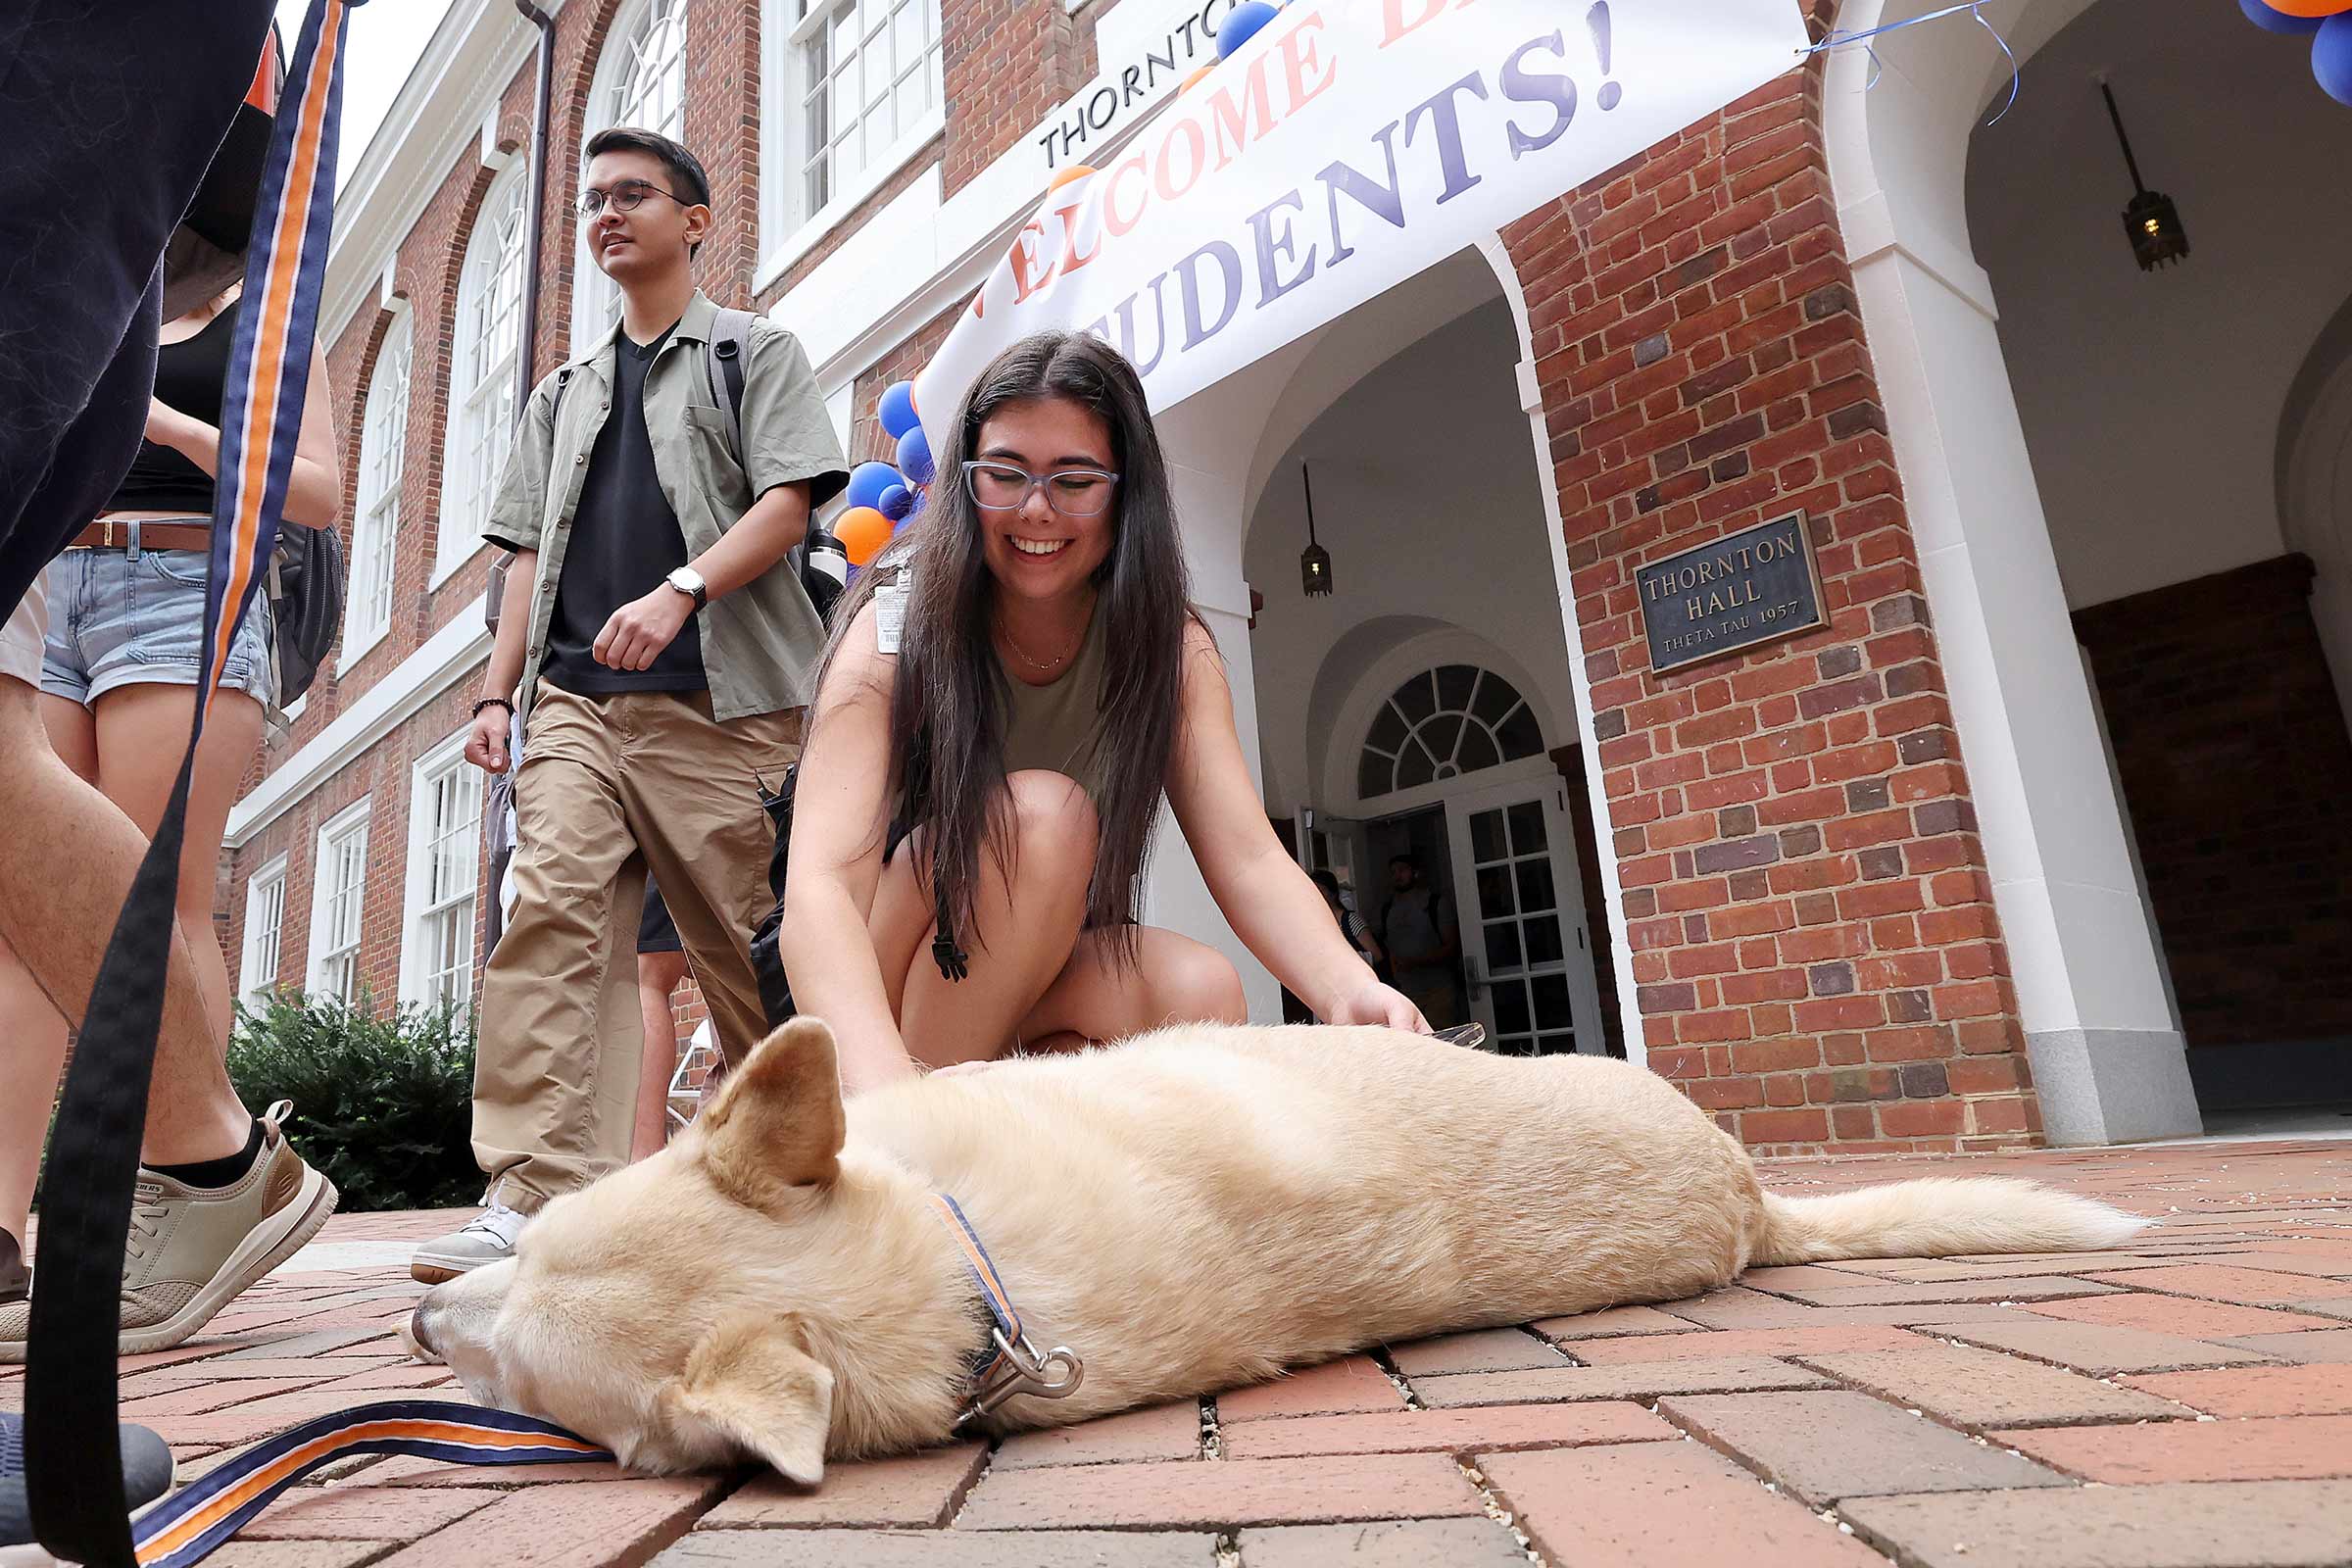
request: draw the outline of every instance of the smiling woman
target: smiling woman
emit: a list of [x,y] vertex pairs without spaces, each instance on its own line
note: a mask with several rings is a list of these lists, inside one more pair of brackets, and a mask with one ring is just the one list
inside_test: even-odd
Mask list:
[[1243,757],[1216,645],[1191,608],[1167,470],[1134,367],[1095,337],[1055,331],[1016,343],[981,374],[954,421],[930,507],[863,577],[835,623],[797,796],[780,949],[800,1006],[841,1032],[845,1078],[856,1089],[916,1070],[1115,1039],[1178,1021],[1242,1021],[1246,1008],[1232,964],[1200,942],[1135,923],[1143,866],[1164,794],[1225,915],[1250,950],[1326,1020],[1426,1028],[1409,1004],[1375,978],[1270,829]]

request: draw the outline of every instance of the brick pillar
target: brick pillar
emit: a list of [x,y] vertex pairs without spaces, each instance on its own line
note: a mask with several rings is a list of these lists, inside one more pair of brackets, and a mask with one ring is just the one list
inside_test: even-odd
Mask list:
[[[1828,188],[1816,68],[1787,75],[1503,230],[1525,298],[1582,642],[1648,1059],[1746,1143],[1766,1148],[1992,1148],[2036,1142],[2040,1127],[2000,934],[1897,474]],[[1794,510],[1806,514],[1831,621],[1827,628],[1659,676],[1650,670],[1633,578],[1638,564]]]
[[980,172],[1090,76],[1091,51],[1061,0],[942,0],[943,70],[947,149],[942,175],[945,194],[951,195]]

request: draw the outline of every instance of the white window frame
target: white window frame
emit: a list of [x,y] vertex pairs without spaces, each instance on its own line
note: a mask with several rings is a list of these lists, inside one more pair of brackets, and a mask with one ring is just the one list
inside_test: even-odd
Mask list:
[[[836,12],[876,7],[876,0],[766,0],[762,23],[760,187],[760,236],[764,254],[756,273],[755,290],[763,289],[915,158],[944,129],[944,75],[940,0],[903,0],[879,36],[895,46],[896,11],[912,8],[928,30],[919,65],[907,68],[893,60],[891,91],[920,70],[926,84],[925,104],[875,156],[846,177],[831,170],[826,201],[811,212],[807,201],[808,44]],[[868,57],[863,37],[854,58],[861,67]],[[829,75],[839,74],[845,63],[829,59]],[[798,15],[805,3],[809,15]]]
[[[248,1004],[260,1005],[278,985],[283,966],[284,903],[289,857],[282,853],[256,871],[246,882],[242,948],[238,993]],[[277,922],[268,930],[266,942],[257,912],[270,898],[273,899]]]
[[[364,951],[367,856],[371,799],[365,798],[322,823],[317,837],[306,990],[314,995],[331,993],[353,1002],[363,987],[362,955]],[[357,842],[353,860],[359,872],[348,941],[329,947],[331,906],[341,895],[332,882],[344,844]],[[338,988],[328,985],[329,967],[349,959],[348,985]]]
[[394,608],[400,501],[413,366],[413,344],[410,318],[405,310],[388,329],[371,373],[364,410],[358,493],[354,510],[350,568],[351,588],[337,670],[340,677],[388,633]]
[[[436,992],[438,946],[434,940],[436,919],[462,903],[465,908],[465,958],[458,985],[446,998],[465,1004],[473,996],[473,950],[482,891],[481,843],[483,797],[481,774],[463,755],[468,731],[457,732],[425,754],[412,767],[399,996],[403,1003],[433,1006],[445,998]],[[466,865],[468,880],[463,896],[436,896],[433,880],[437,840],[461,834],[470,847]],[[435,821],[436,788],[444,780],[454,780],[468,805],[465,819],[453,827]]]
[[512,443],[517,410],[514,401],[515,357],[518,352],[527,212],[520,161],[498,175],[485,195],[468,244],[457,292],[442,477],[442,505],[431,586],[436,588],[484,546],[481,532]]
[[[598,131],[627,123],[685,141],[686,61],[685,26],[691,0],[639,0],[614,19],[603,49],[585,110],[580,146],[584,149]],[[574,280],[570,353],[575,354],[610,328],[620,310],[618,289],[597,265],[586,244],[587,224],[580,223],[574,245]],[[650,58],[662,75],[645,70]],[[654,47],[675,52],[649,56]],[[645,116],[648,106],[659,107],[659,114]]]

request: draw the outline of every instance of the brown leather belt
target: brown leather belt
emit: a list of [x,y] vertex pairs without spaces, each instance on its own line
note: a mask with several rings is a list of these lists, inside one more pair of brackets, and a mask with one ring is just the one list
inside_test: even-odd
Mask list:
[[104,519],[88,526],[69,543],[67,549],[130,549],[133,543],[133,530],[137,530],[137,547],[143,550],[188,550],[209,552],[212,544],[210,524],[196,523]]

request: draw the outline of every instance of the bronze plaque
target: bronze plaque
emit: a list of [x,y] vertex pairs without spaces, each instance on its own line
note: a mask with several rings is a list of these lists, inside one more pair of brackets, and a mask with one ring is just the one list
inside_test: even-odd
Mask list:
[[1636,568],[1636,579],[1653,671],[1661,673],[1828,623],[1803,513],[1792,513]]

